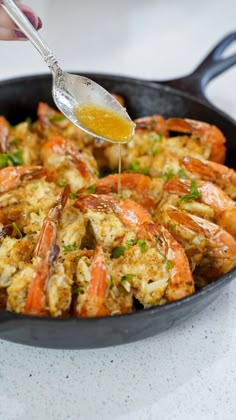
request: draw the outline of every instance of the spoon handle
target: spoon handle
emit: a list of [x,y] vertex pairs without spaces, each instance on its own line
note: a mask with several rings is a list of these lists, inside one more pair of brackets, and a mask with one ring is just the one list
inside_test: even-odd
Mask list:
[[31,24],[14,1],[12,0],[3,0],[1,5],[2,7],[12,19],[20,29],[27,37],[33,44],[42,56],[50,69],[51,70],[58,70],[59,68],[56,58],[43,39],[40,35]]

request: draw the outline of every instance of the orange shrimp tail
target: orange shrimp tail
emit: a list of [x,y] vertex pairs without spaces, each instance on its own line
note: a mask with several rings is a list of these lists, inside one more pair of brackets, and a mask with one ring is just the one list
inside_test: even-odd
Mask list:
[[94,257],[91,269],[91,277],[89,285],[87,297],[81,309],[80,314],[81,317],[92,317],[90,316],[98,317],[108,315],[108,311],[104,305],[107,287],[107,268],[102,247],[99,245],[97,245],[95,250]]
[[27,297],[25,306],[24,313],[29,314],[41,316],[47,314],[46,307],[46,300],[44,291],[45,285],[46,280],[48,276],[48,273],[43,269],[43,265],[41,265],[41,269],[45,271],[44,272],[40,271],[41,272],[38,271],[31,282]]

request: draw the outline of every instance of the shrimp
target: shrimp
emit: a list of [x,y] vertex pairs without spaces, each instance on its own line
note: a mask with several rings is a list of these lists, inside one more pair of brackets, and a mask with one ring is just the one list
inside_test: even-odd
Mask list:
[[158,115],[153,115],[150,117],[144,117],[136,119],[134,121],[136,125],[136,131],[139,132],[146,131],[153,132],[151,131],[164,135],[168,135],[168,131],[165,120],[162,116]]
[[[60,220],[61,215],[69,196],[70,189],[67,186],[63,191],[55,204],[50,210],[47,217],[44,221],[34,250],[33,259],[33,264],[24,265],[22,270],[13,277],[12,283],[8,289],[8,309],[19,311],[29,314],[40,315],[48,315],[48,310],[46,298],[47,286],[52,267],[57,256],[58,252],[58,248],[56,244],[57,226]],[[21,301],[23,295],[23,302]]]
[[207,123],[199,121],[188,119],[174,118],[170,118],[166,120],[167,129],[170,131],[180,132],[190,134],[194,137],[199,139],[202,145],[209,147],[210,145],[210,154],[208,159],[219,163],[224,163],[225,160],[226,150],[225,144],[226,140],[224,136],[220,130],[216,126],[207,124]]
[[88,287],[86,298],[80,306],[80,299],[78,299],[76,314],[82,317],[96,317],[108,315],[108,311],[105,306],[105,300],[107,288],[107,269],[103,251],[102,247],[97,243],[94,254],[93,260],[91,266],[91,276]]
[[119,185],[121,189],[121,195],[127,196],[140,204],[147,209],[152,213],[156,203],[158,201],[160,192],[162,191],[164,180],[160,178],[151,178],[142,174],[136,173],[124,173],[120,174],[112,174],[100,179],[96,181],[96,183],[89,187],[85,187],[77,192],[80,193],[85,192],[91,190],[97,194],[107,194],[112,193],[119,194]]
[[161,211],[161,220],[157,218],[172,234],[183,247],[190,261],[191,267],[195,277],[196,271],[198,279],[200,274],[205,277],[205,282],[214,280],[226,273],[236,266],[236,241],[228,232],[217,225],[209,221],[194,215],[187,214],[185,211],[166,205]]
[[[109,195],[92,195],[80,196],[75,204],[84,211],[91,210],[103,213],[114,213],[126,227],[137,233],[137,238],[132,240],[136,247],[136,253],[133,249],[128,251],[129,256],[133,272],[130,281],[136,291],[135,295],[140,302],[146,305],[161,303],[162,299],[166,301],[173,301],[189,295],[194,292],[194,284],[191,272],[186,255],[182,247],[164,227],[156,225],[147,211],[138,204],[128,199],[117,199],[113,196]],[[142,257],[137,251],[137,244],[140,240],[148,243],[148,251],[145,256],[145,263],[141,262]],[[138,266],[142,264],[142,269]]]
[[236,267],[236,242],[232,235],[231,235],[225,230],[213,223],[207,220],[198,217],[192,214],[191,217],[204,231],[207,242],[206,248],[206,252],[203,257],[200,264],[196,268],[194,275],[198,285],[201,278],[201,285],[207,282],[215,280],[224,274]]
[[[74,190],[81,188],[85,185],[89,185],[97,180],[96,172],[97,170],[96,162],[89,151],[85,151],[82,153],[70,142],[66,140],[60,135],[53,135],[43,146],[41,152],[41,156],[44,166],[48,171],[50,177],[57,182],[64,183],[69,183]],[[50,171],[51,167],[54,167],[54,172]]]
[[188,156],[181,159],[181,162],[190,174],[190,178],[196,178],[203,180],[207,180],[217,184],[220,188],[224,190],[232,199],[236,200],[236,171],[225,166],[221,164],[215,162],[204,160],[200,160],[193,157]]
[[1,153],[4,153],[8,151],[10,147],[9,142],[9,125],[6,119],[2,116],[0,116],[0,149]]
[[45,220],[41,229],[34,253],[34,256],[39,258],[38,266],[29,288],[26,300],[24,312],[39,315],[44,315],[47,313],[46,308],[46,302],[45,289],[50,273],[53,262],[57,255],[58,251],[56,245],[56,241],[57,225],[60,219],[62,211],[68,199],[70,190],[68,185],[64,190],[53,208],[49,212],[48,216]]
[[0,193],[3,193],[11,190],[12,189],[16,188],[25,180],[31,179],[39,176],[43,175],[42,168],[41,166],[18,166],[16,167],[10,166],[4,168],[0,170]]
[[176,194],[176,195],[184,198],[185,196],[190,202],[192,198],[197,201],[199,201],[209,206],[213,210],[214,214],[214,219],[219,226],[228,231],[231,235],[236,236],[236,203],[223,191],[216,185],[210,182],[204,181],[195,181],[197,189],[196,192],[197,194],[195,198],[191,196],[191,186],[193,185],[193,181],[180,179],[171,179],[165,183],[164,190],[172,194]]
[[[171,171],[175,174],[181,169],[179,159],[189,155],[199,159],[204,158],[223,163],[225,156],[225,139],[220,130],[215,127],[199,121],[185,120],[174,118],[166,120],[159,116],[155,115],[135,120],[136,128],[134,137],[132,141],[122,147],[121,155],[122,163],[122,168],[127,171],[138,172],[154,176],[163,176]],[[100,167],[109,167],[112,171],[118,167],[119,155],[119,146],[115,144],[103,147],[103,155],[101,158],[101,150],[98,154]],[[176,136],[170,136],[170,131],[179,131],[187,134]],[[94,152],[98,152],[95,147]]]

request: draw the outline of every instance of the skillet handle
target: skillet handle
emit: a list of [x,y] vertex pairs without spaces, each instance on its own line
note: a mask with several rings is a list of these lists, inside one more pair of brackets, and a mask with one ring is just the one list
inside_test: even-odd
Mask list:
[[229,34],[221,40],[199,65],[191,74],[184,77],[171,80],[167,81],[163,81],[159,82],[159,83],[176,88],[182,91],[185,91],[190,94],[205,102],[209,103],[205,95],[205,89],[209,81],[210,81],[231,67],[236,64],[236,53],[230,56],[225,58],[223,56],[224,51],[236,40],[236,32],[234,32]]

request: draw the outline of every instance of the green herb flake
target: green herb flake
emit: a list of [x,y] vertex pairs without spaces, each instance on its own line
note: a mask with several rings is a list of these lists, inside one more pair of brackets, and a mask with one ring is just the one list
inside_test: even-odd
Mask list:
[[176,230],[177,226],[176,224],[172,224],[170,227],[171,230]]
[[187,179],[188,177],[184,169],[182,168],[178,170],[177,175],[179,178],[183,179]]
[[150,151],[151,156],[155,156],[154,157],[161,153],[161,149],[157,147],[154,145],[152,145]]
[[126,247],[129,248],[135,245],[136,243],[136,241],[132,239],[127,241],[126,242]]
[[167,269],[169,270],[173,268],[173,261],[171,260],[167,260]]
[[145,175],[149,175],[150,171],[150,168],[147,167],[141,168],[140,163],[138,161],[134,161],[130,163],[130,168],[129,166],[128,172],[140,173]]
[[200,192],[198,190],[197,186],[197,182],[194,180],[191,181],[190,189],[190,193],[182,197],[178,202],[178,204],[180,204],[184,202],[200,198],[201,196]]
[[137,244],[139,247],[142,253],[146,252],[147,248],[147,244],[146,241],[142,240],[138,240],[137,243]]
[[112,251],[112,258],[117,259],[121,256],[125,254],[124,253],[126,249],[126,247],[124,246],[119,246],[115,248]]
[[83,286],[78,286],[77,288],[72,291],[72,296],[79,296],[77,295],[82,294],[84,293],[84,289]]
[[38,209],[33,212],[38,215],[40,214],[40,209]]
[[62,114],[54,114],[49,116],[49,121],[53,122],[65,120],[65,116]]
[[173,179],[174,174],[172,170],[169,170],[165,172],[163,176],[163,178],[167,181],[171,179],[172,177]]
[[58,181],[58,185],[61,187],[64,187],[68,184],[64,181]]
[[18,137],[16,137],[12,139],[10,143],[12,144],[10,145],[17,146],[20,140]]
[[110,290],[113,289],[113,288],[115,285],[113,276],[111,274],[110,279],[110,284],[109,288]]
[[122,276],[120,281],[122,282],[120,283],[130,282],[135,276],[135,274],[127,274],[123,276]]
[[39,185],[36,184],[31,187],[31,191],[34,191],[38,189]]
[[15,222],[14,223],[13,221],[12,226],[16,233],[19,239],[20,237],[20,239],[23,238],[23,236],[19,228]]
[[95,193],[96,189],[96,185],[95,184],[91,184],[93,185],[90,185],[87,189],[83,191],[83,194],[91,194]]
[[69,197],[71,199],[76,199],[78,197],[76,193],[70,192]]
[[11,153],[9,152],[7,153],[8,157],[8,159],[12,162],[14,166],[23,165],[24,161],[23,162],[23,157],[22,150],[18,149],[17,151]]
[[73,244],[69,244],[63,247],[63,250],[65,253],[70,252],[76,250],[77,246],[78,245],[74,242]]
[[0,153],[0,169],[4,168],[4,167],[8,166],[8,155],[6,153],[2,153],[1,155]]

